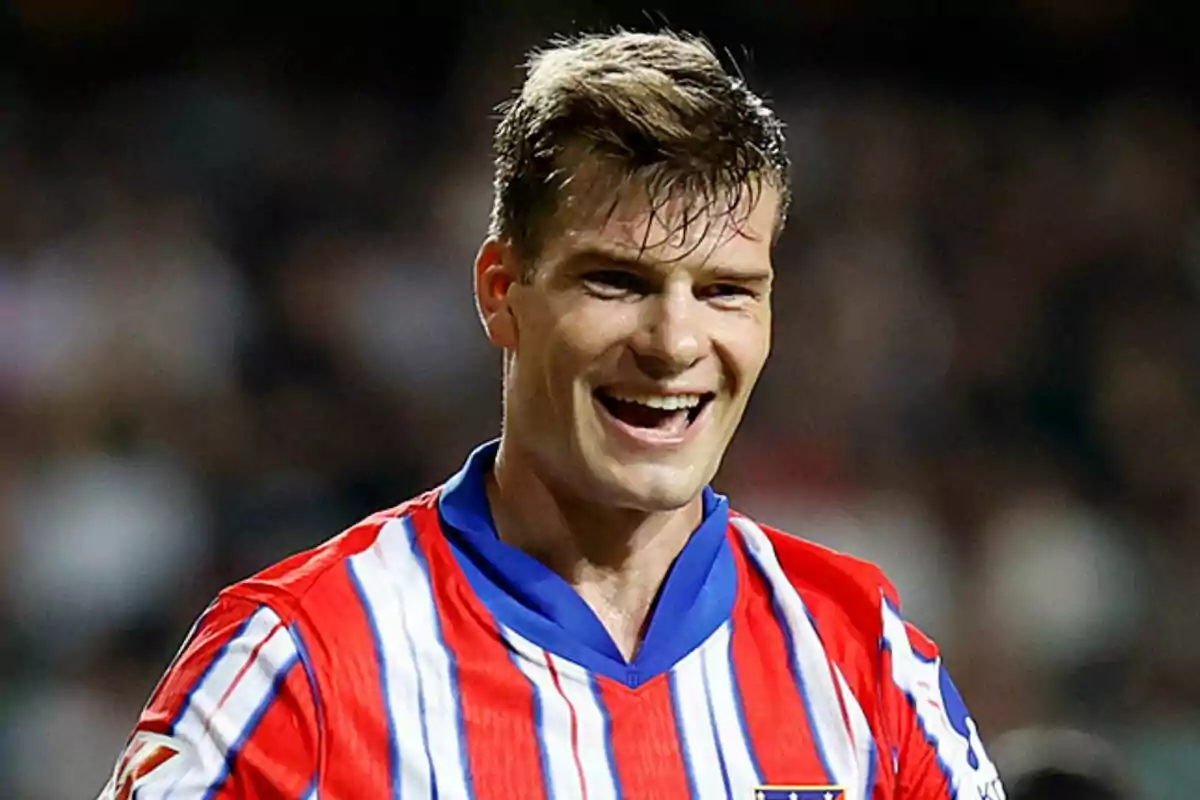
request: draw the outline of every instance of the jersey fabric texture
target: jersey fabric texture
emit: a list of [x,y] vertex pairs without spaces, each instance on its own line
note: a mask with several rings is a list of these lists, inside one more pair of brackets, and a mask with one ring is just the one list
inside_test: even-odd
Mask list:
[[636,658],[627,662],[590,609],[562,578],[496,536],[484,484],[497,448],[493,442],[478,449],[445,486],[369,518],[326,543],[223,591],[200,619],[154,693],[101,796],[104,800],[252,798],[540,800],[642,798],[787,798],[833,800],[1003,800],[1001,784],[934,644],[901,618],[895,591],[876,567],[761,525],[730,510],[724,497],[706,489],[703,521],[671,568]]

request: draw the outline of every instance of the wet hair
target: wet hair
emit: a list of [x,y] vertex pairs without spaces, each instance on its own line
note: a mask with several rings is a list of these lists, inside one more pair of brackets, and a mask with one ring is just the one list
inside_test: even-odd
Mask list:
[[[709,44],[700,38],[669,32],[651,34],[620,32],[558,40],[528,56],[526,80],[515,97],[504,105],[494,139],[495,173],[491,235],[508,240],[522,260],[534,261],[571,187],[599,211],[611,215],[631,187],[650,204],[651,214],[670,225],[671,234],[687,234],[689,226],[717,221],[738,224],[752,211],[765,184],[779,191],[781,199],[773,237],[782,230],[790,196],[789,167],[782,122],[736,73],[726,69]],[[598,180],[596,185],[578,186],[580,179]]]

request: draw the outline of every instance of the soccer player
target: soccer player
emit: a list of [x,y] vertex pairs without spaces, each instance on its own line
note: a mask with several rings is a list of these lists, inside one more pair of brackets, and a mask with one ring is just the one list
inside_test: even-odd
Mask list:
[[933,643],[903,621],[895,591],[876,567],[754,523],[709,488],[769,352],[773,246],[787,213],[789,182],[783,130],[774,113],[699,40],[675,35],[618,33],[557,43],[532,58],[527,79],[496,130],[495,214],[475,264],[475,299],[486,336],[503,352],[504,419],[499,440],[480,446],[445,485],[364,520],[333,539],[223,591],[200,619],[147,706],[103,796],[110,799],[289,798],[469,798],[483,800],[686,798],[832,800],[1001,800],[1001,784]]

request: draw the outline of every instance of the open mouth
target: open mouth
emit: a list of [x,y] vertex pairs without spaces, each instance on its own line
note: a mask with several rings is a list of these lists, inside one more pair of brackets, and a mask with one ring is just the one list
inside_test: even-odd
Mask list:
[[598,388],[594,393],[597,400],[613,418],[632,428],[658,432],[664,435],[680,435],[696,421],[707,406],[715,397],[714,393],[662,395],[632,395]]

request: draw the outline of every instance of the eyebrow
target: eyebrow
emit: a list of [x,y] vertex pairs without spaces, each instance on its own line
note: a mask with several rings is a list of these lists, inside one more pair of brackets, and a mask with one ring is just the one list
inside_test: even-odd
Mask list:
[[[615,248],[592,244],[581,248],[570,255],[567,261],[577,264],[593,260],[604,261],[614,267],[634,271],[649,271],[660,273],[677,262],[666,262],[639,257],[633,249]],[[734,282],[759,282],[769,280],[772,276],[771,268],[748,267],[722,263],[705,263],[699,270],[709,278]]]

